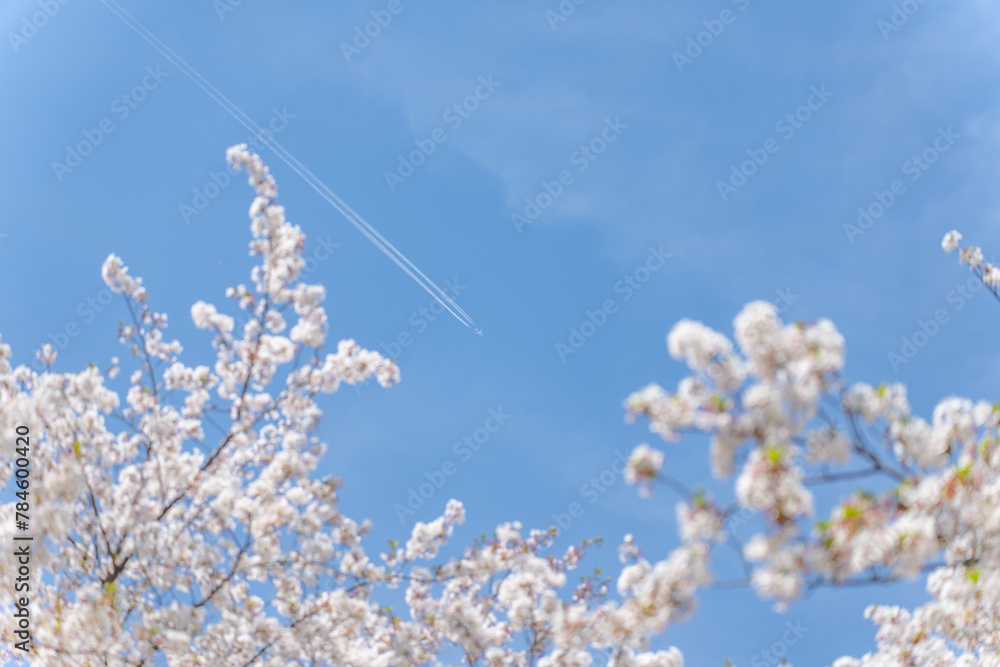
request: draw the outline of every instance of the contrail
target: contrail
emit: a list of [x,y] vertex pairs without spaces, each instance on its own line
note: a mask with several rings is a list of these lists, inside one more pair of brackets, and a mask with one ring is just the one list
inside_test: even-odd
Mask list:
[[461,322],[470,329],[474,329],[474,321],[461,307],[422,272],[372,226],[334,193],[318,178],[273,138],[265,134],[264,130],[209,82],[119,5],[115,0],[100,0],[104,5],[172,63],[239,122],[253,133],[283,161],[346,218],[378,248],[438,301]]

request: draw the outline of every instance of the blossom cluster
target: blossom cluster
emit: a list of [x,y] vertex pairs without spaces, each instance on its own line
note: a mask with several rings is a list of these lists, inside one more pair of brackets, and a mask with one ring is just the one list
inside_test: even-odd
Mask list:
[[[772,303],[749,303],[734,320],[735,342],[699,322],[681,321],[666,340],[670,355],[687,363],[693,374],[681,380],[675,393],[652,384],[626,399],[627,419],[647,416],[652,431],[673,442],[686,432],[707,433],[713,474],[721,480],[735,476],[733,505],[719,512],[698,496],[700,512],[681,504],[677,521],[687,538],[715,536],[715,542],[731,541],[731,535],[715,535],[735,510],[761,513],[766,527],[741,546],[750,584],[781,610],[815,586],[886,582],[924,576],[931,601],[912,612],[895,607],[872,606],[867,614],[878,626],[878,650],[859,659],[842,657],[834,667],[945,666],[1000,667],[1000,404],[948,396],[937,405],[929,422],[912,413],[904,385],[848,384],[843,378],[845,341],[830,321],[782,323]],[[650,481],[673,482],[664,470],[665,455],[644,444],[634,449],[626,479],[648,495]],[[820,517],[812,486],[869,479],[872,489],[848,494]],[[980,248],[961,248],[960,259],[995,293],[1000,269],[984,261]],[[943,237],[942,248],[948,252],[959,249],[960,234],[954,231]]]

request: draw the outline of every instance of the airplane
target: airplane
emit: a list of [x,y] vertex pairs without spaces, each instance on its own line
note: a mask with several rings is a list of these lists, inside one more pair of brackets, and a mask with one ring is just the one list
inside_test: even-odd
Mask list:
[[478,328],[474,330],[476,334],[481,336],[484,335],[483,332],[484,331],[480,328]]

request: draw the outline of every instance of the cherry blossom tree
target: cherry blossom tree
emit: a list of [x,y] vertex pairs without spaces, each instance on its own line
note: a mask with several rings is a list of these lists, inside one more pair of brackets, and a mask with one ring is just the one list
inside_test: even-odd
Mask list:
[[[313,475],[326,447],[313,433],[321,416],[316,397],[373,377],[384,387],[399,381],[397,365],[347,339],[325,352],[327,332],[323,286],[302,283],[304,234],[285,219],[274,181],[264,163],[242,145],[229,149],[228,160],[246,171],[257,194],[251,206],[251,255],[260,258],[248,284],[229,288],[230,310],[245,311],[246,324],[237,332],[234,317],[203,301],[191,307],[192,322],[211,336],[215,365],[185,365],[180,344],[166,337],[168,317],[153,310],[145,286],[115,254],[106,259],[101,274],[111,290],[123,296],[129,319],[118,335],[134,359],[124,396],[108,386],[125,366],[114,358],[106,372],[94,366],[76,373],[54,373],[55,351],[46,344],[39,353],[45,372],[10,366],[11,348],[0,341],[0,480],[7,489],[15,486],[15,437],[30,433],[30,529],[33,534],[29,657],[18,651],[19,637],[4,623],[4,644],[16,658],[36,666],[345,665],[376,667],[435,664],[442,660],[483,665],[589,665],[589,648],[612,654],[615,664],[672,667],[682,663],[678,651],[642,653],[650,635],[688,610],[688,602],[664,589],[654,609],[641,600],[597,607],[606,591],[593,577],[568,587],[567,572],[576,568],[584,548],[570,546],[561,557],[542,556],[555,535],[509,523],[447,562],[432,562],[465,515],[461,503],[449,501],[443,516],[427,524],[417,523],[406,543],[372,556],[364,543],[371,526],[342,515],[337,505],[340,480]],[[14,589],[18,563],[0,558],[0,605],[9,620],[23,592]],[[663,573],[679,591],[693,590],[690,557],[678,559]],[[0,539],[13,545],[17,502],[0,509]],[[399,588],[407,611],[399,615],[382,603],[394,595]]]
[[[180,343],[166,337],[168,317],[153,310],[143,283],[113,254],[101,269],[108,288],[122,295],[129,320],[118,331],[132,361],[67,374],[53,371],[56,355],[48,344],[38,352],[45,371],[10,366],[11,348],[0,341],[0,482],[16,489],[14,436],[30,433],[32,567],[30,656],[16,648],[20,638],[4,624],[4,644],[15,661],[40,666],[317,666],[394,667],[402,665],[683,667],[680,650],[649,650],[651,639],[695,612],[697,590],[715,584],[713,553],[735,547],[744,558],[746,583],[784,609],[810,588],[925,576],[933,601],[914,611],[874,606],[868,613],[878,626],[878,653],[839,660],[835,667],[907,665],[1000,666],[1000,456],[997,445],[1000,406],[956,398],[944,399],[929,423],[910,413],[904,387],[844,383],[844,341],[831,322],[783,324],[768,303],[750,303],[735,320],[735,343],[697,322],[681,321],[668,336],[668,351],[692,369],[673,394],[651,385],[626,400],[628,418],[646,415],[653,431],[671,441],[690,431],[710,434],[712,470],[721,481],[735,477],[733,503],[726,507],[665,473],[665,453],[643,444],[633,451],[625,476],[648,497],[662,484],[678,492],[679,545],[662,559],[648,560],[630,534],[617,550],[624,566],[613,580],[590,574],[570,583],[593,540],[548,555],[558,532],[508,523],[462,550],[449,542],[465,516],[462,504],[452,499],[439,519],[415,525],[409,538],[376,555],[367,544],[371,526],[339,512],[340,480],[315,475],[326,446],[315,434],[321,415],[317,397],[373,377],[385,388],[400,380],[395,363],[346,339],[328,351],[323,286],[302,283],[304,234],[285,219],[269,169],[243,145],[228,150],[229,162],[247,171],[256,195],[250,208],[251,254],[259,259],[249,282],[228,289],[229,308],[198,301],[190,310],[193,323],[211,337],[214,365],[186,365]],[[810,487],[848,479],[872,481],[872,491],[848,496],[819,520]],[[0,558],[0,606],[9,620],[22,594],[15,590],[16,562]],[[740,545],[726,528],[736,515],[760,514],[769,528]],[[975,248],[959,255],[996,295],[998,273]],[[0,540],[12,544],[16,502],[0,507]],[[130,373],[123,395],[112,389],[121,370]],[[961,236],[953,231],[942,245],[955,250]],[[244,311],[242,331],[226,312]]]

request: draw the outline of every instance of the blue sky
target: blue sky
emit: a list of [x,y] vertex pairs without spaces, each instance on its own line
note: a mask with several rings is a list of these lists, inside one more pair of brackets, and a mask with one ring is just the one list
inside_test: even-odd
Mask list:
[[[786,319],[831,318],[847,337],[849,379],[908,382],[913,405],[924,414],[949,393],[995,400],[997,304],[982,292],[960,296],[969,274],[938,249],[943,233],[957,227],[989,257],[1000,247],[998,8],[987,1],[908,3],[905,23],[888,0],[790,6],[756,0],[584,2],[564,17],[557,2],[425,2],[376,0],[360,4],[120,0],[124,7],[259,124],[281,126],[277,139],[435,281],[456,285],[459,303],[486,333],[479,338],[450,316],[429,317],[430,298],[276,157],[265,150],[290,219],[309,235],[306,257],[321,258],[309,278],[327,285],[331,336],[389,352],[400,338],[401,385],[344,390],[325,401],[326,471],[344,477],[343,506],[349,515],[375,521],[377,541],[406,535],[413,521],[435,518],[451,496],[465,501],[469,519],[456,541],[465,542],[509,519],[544,528],[573,501],[586,507],[562,542],[602,535],[611,543],[595,553],[594,563],[614,562],[614,544],[629,531],[657,558],[675,545],[674,498],[663,491],[644,502],[619,479],[596,497],[580,487],[641,441],[666,447],[668,470],[728,494],[709,479],[706,442],[659,443],[639,424],[624,424],[622,399],[652,380],[673,388],[685,369],[668,357],[663,339],[674,322],[688,316],[728,333],[742,303],[781,299]],[[106,301],[98,267],[110,252],[118,253],[145,283],[194,361],[205,357],[208,339],[190,325],[189,306],[199,298],[222,305],[224,287],[247,279],[247,209],[252,195],[242,176],[225,181],[224,149],[247,138],[247,131],[98,0],[6,1],[0,11],[0,147],[4,202],[0,226],[0,333],[26,364],[42,342],[65,343],[57,369],[70,370],[120,353],[113,336],[123,307]],[[811,629],[787,653],[794,664],[818,664],[873,648],[873,629],[860,615],[866,602],[919,602],[920,584],[849,592],[821,591],[779,616],[747,591],[706,592],[696,619],[665,633],[693,664],[750,663],[794,622]],[[392,507],[449,459],[458,470],[414,516],[401,523]],[[609,299],[613,311],[581,349],[561,359],[556,346]],[[500,407],[511,418],[466,461],[452,448]],[[941,309],[948,319],[911,360],[894,368],[888,357]],[[844,230],[898,182],[891,206],[859,236]],[[430,137],[435,150],[401,182],[387,183],[387,174]],[[623,284],[661,247],[670,257],[635,291]],[[373,14],[392,19],[362,48],[346,49]],[[756,154],[754,173],[723,197],[717,184]],[[69,172],[66,147],[99,136],[101,142]],[[532,224],[515,224],[528,198],[548,204]],[[59,9],[36,30],[26,26],[46,3]],[[937,160],[925,170],[909,161],[927,151]]]

